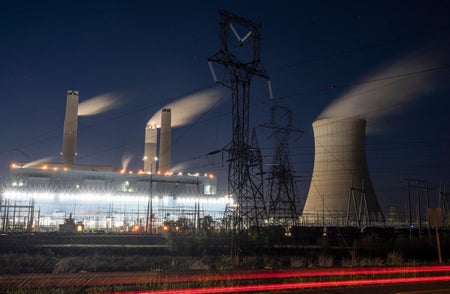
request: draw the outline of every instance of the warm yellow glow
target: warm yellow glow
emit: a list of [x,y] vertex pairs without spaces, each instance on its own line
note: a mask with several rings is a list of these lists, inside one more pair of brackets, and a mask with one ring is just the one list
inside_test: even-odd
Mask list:
[[17,168],[17,165],[14,163],[12,163],[11,166],[11,168]]
[[125,170],[122,169],[120,172],[121,174],[125,173]]
[[47,165],[43,165],[42,168],[43,170],[47,170],[48,168],[48,166]]

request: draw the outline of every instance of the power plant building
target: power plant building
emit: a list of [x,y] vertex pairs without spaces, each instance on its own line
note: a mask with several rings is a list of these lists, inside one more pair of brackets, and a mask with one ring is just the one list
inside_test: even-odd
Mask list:
[[170,171],[170,141],[171,113],[170,109],[163,109],[161,117],[160,165],[157,170],[158,157],[156,157],[157,137],[157,126],[147,125],[145,133],[144,170],[140,172],[114,171],[112,167],[89,165],[79,165],[75,164],[78,120],[78,91],[69,90],[67,94],[66,115],[64,125],[63,147],[61,163],[34,164],[28,163],[12,164],[10,171],[10,184],[3,187],[0,197],[0,217],[2,229],[55,230],[68,219],[80,223],[85,230],[129,231],[133,230],[157,233],[161,231],[165,223],[183,218],[188,220],[194,228],[198,225],[199,219],[207,215],[215,219],[221,219],[227,205],[234,205],[232,198],[217,195],[217,180],[212,174],[175,174]]
[[13,219],[15,214],[19,217],[19,211],[17,207],[30,207],[30,211],[21,217],[27,218],[25,225],[32,219],[35,226],[42,230],[51,230],[63,223],[70,215],[77,221],[82,223],[87,230],[127,231],[134,230],[160,232],[165,222],[182,218],[188,219],[195,225],[196,220],[206,215],[216,218],[221,218],[226,205],[234,203],[231,198],[216,196],[216,179],[211,175],[169,175],[147,174],[132,174],[101,170],[78,169],[71,169],[59,164],[51,164],[30,168],[25,168],[20,163],[11,167],[11,185],[2,194],[3,207],[2,216],[3,221],[14,222],[23,222],[20,218]]
[[384,217],[381,211],[369,174],[365,151],[365,134],[366,120],[354,118],[327,118],[313,122],[315,149],[314,166],[311,183],[301,218],[305,224],[325,226],[364,226],[384,222]]

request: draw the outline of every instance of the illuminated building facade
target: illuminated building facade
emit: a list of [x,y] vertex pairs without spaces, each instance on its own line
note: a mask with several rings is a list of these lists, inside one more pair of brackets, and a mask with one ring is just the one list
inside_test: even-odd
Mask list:
[[2,208],[0,215],[2,229],[16,227],[39,230],[58,230],[58,226],[70,217],[77,223],[82,223],[86,231],[134,231],[159,233],[167,221],[175,221],[182,218],[187,220],[193,228],[198,227],[200,219],[208,215],[215,219],[221,219],[226,205],[233,205],[233,200],[225,196],[217,196],[216,191],[216,178],[211,175],[188,174],[186,175],[114,172],[109,168],[81,166],[66,168],[61,164],[50,164],[31,168],[18,164],[11,167],[10,175],[11,185],[5,188],[1,196]]

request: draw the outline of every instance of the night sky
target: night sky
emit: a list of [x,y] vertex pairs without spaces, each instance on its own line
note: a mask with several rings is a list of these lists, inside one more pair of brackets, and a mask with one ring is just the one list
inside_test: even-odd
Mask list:
[[[369,118],[366,150],[371,177],[383,211],[394,205],[398,211],[405,210],[407,193],[404,178],[409,177],[428,180],[432,206],[436,206],[440,182],[446,182],[450,191],[450,22],[448,1],[1,1],[0,6],[0,176],[7,180],[10,162],[27,162],[49,157],[54,164],[60,161],[64,116],[67,90],[79,90],[81,102],[100,95],[116,98],[118,102],[115,108],[97,115],[80,117],[77,148],[79,164],[105,165],[121,168],[122,157],[132,157],[129,168],[135,170],[142,168],[145,125],[158,109],[171,102],[215,86],[206,60],[219,50],[219,10],[223,9],[262,24],[261,61],[271,79],[275,99],[270,101],[265,81],[257,78],[252,80],[251,125],[255,127],[270,121],[270,107],[277,105],[289,107],[294,115],[294,125],[304,130],[302,136],[294,132],[290,144],[293,169],[298,177],[298,189],[304,203],[312,172],[314,153],[314,143],[311,125],[332,102],[360,91],[367,94],[353,115]],[[226,155],[207,153],[224,148],[231,141],[231,108],[229,91],[219,87],[220,102],[189,124],[175,128],[172,133],[172,166],[188,171],[212,172],[217,174],[220,187],[226,187]],[[256,128],[264,156],[271,156],[274,147],[268,130]]]

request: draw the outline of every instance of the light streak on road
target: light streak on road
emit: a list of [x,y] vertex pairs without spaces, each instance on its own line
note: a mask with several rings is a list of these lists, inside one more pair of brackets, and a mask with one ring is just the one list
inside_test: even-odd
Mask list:
[[[408,283],[443,282],[450,281],[450,276],[448,273],[450,266],[423,266],[421,267],[390,267],[370,268],[348,269],[323,269],[290,271],[253,273],[241,273],[229,275],[211,276],[194,276],[167,278],[159,280],[162,282],[189,282],[208,281],[231,280],[277,279],[303,277],[330,277],[340,280],[324,281],[313,281],[282,283],[284,282],[266,284],[226,286],[161,290],[156,290],[129,292],[120,292],[120,294],[146,294],[150,293],[161,294],[176,294],[193,293],[197,294],[218,293],[238,293],[260,291],[272,291],[327,288],[336,287],[369,286]],[[414,277],[370,278],[364,279],[354,277],[356,276],[362,276],[400,274],[416,274],[418,273],[445,273],[445,275],[435,276]]]

